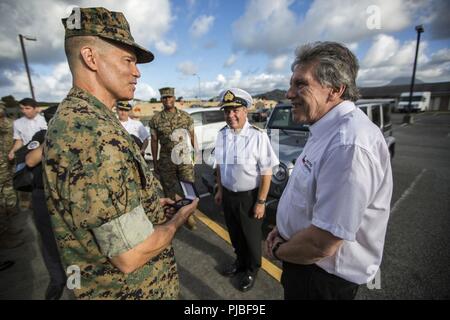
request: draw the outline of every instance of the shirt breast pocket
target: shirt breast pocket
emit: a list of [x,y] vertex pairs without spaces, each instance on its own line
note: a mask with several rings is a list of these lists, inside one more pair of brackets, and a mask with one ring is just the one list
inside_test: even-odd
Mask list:
[[304,166],[301,166],[299,174],[295,175],[294,181],[294,185],[297,192],[297,198],[293,201],[293,205],[301,207],[302,209],[306,209],[310,206],[311,191],[311,187],[312,173],[307,170]]

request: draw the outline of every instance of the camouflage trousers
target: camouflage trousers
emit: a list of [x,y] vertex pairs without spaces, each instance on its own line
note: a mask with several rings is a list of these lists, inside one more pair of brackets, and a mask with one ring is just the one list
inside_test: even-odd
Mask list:
[[194,174],[194,166],[191,164],[184,164],[176,165],[170,159],[163,156],[159,158],[158,164],[160,181],[164,191],[166,197],[174,199],[175,194],[182,195],[183,193],[179,184],[179,180],[194,182],[195,179]]
[[17,200],[15,189],[14,191],[12,182],[13,174],[13,166],[6,161],[0,159],[0,207],[5,208],[15,208]]
[[14,210],[16,206],[17,200],[16,193],[12,185],[13,170],[13,166],[6,161],[2,159],[0,161],[0,231],[6,230],[8,222],[7,210]]

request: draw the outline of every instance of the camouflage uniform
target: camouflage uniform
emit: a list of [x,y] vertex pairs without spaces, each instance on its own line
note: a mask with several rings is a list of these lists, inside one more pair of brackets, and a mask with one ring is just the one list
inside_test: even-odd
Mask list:
[[[157,184],[138,149],[113,112],[93,96],[74,86],[60,105],[49,126],[44,153],[44,180],[47,197],[47,202],[63,262],[66,267],[73,265],[79,266],[81,273],[81,288],[73,290],[77,298],[112,299],[172,299],[178,297],[179,284],[173,248],[170,246],[143,266],[130,274],[125,274],[113,265],[102,251],[102,240],[97,237],[98,231],[102,226],[142,205],[146,215],[154,226],[165,222],[164,212],[159,202]],[[106,240],[113,242],[115,238]],[[124,252],[132,248],[124,248]]]
[[[170,245],[142,266],[126,275],[109,260],[130,250],[147,239],[154,230],[153,225],[164,223],[166,219],[158,197],[158,186],[138,149],[113,112],[91,94],[74,86],[59,106],[54,118],[50,121],[44,149],[43,174],[48,207],[63,264],[67,267],[74,266],[80,268],[80,287],[74,290],[75,296],[80,299],[170,299],[178,298],[179,282],[173,249]],[[66,42],[72,37],[83,36],[95,36],[134,48],[137,63],[151,62],[154,57],[151,52],[135,43],[124,14],[100,8],[74,8],[70,17],[63,19]]]
[[[174,113],[164,110],[154,115],[150,122],[151,133],[155,132],[160,143],[161,147],[158,164],[160,180],[166,196],[173,199],[176,193],[181,194],[178,179],[187,181],[194,182],[194,169],[193,162],[190,150],[192,150],[191,145],[186,145],[191,140],[180,138],[181,134],[173,134],[176,129],[185,129],[186,134],[193,130],[193,119],[185,112],[176,108]],[[183,162],[177,165],[172,159],[172,152]]]
[[12,147],[13,143],[13,121],[7,118],[4,112],[4,107],[0,105],[0,112],[3,112],[4,116],[0,118],[0,212],[1,210],[0,225],[4,223],[7,218],[2,215],[6,215],[6,209],[11,210],[15,208],[17,200],[15,192],[12,185],[13,169],[13,164],[8,159],[8,154]]

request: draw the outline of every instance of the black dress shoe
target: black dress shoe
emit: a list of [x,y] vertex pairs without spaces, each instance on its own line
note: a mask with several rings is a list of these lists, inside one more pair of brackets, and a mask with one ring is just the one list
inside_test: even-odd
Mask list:
[[46,291],[45,298],[47,300],[59,300],[64,290],[65,286],[66,285],[59,285],[49,284]]
[[248,273],[246,273],[242,278],[239,286],[239,290],[243,292],[249,291],[254,285],[255,280],[256,276]]
[[240,271],[236,264],[237,263],[233,263],[225,268],[221,271],[221,274],[226,277],[232,277],[239,273]]

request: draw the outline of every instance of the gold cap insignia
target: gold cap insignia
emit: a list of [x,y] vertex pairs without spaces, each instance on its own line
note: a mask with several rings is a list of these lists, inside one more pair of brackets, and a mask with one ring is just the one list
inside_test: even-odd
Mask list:
[[235,96],[229,89],[225,94],[223,98],[223,102],[230,102],[234,101],[235,97]]

